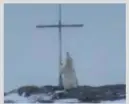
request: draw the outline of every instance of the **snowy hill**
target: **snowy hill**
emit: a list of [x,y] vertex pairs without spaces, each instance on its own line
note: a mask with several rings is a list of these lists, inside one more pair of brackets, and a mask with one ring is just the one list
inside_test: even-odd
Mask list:
[[[10,95],[5,97],[5,101],[7,101],[7,99],[13,101],[13,103],[35,103],[33,102],[37,103],[39,102],[35,102],[36,98],[36,95],[34,95],[28,98],[22,97],[24,96],[19,96],[16,94],[12,94]],[[61,99],[53,101],[53,103],[73,103],[71,102],[75,103],[79,103],[79,100],[77,99]],[[104,103],[113,103],[126,104],[126,102],[124,98],[123,100],[109,101],[104,101],[100,102],[103,104]],[[44,94],[44,99],[45,97],[48,101],[49,97],[50,96],[45,96]],[[37,95],[37,97],[40,96],[41,98],[41,95]],[[6,102],[4,103],[6,104]]]
[[80,102],[85,103],[107,103],[111,102],[115,103],[116,102],[125,103],[126,96],[125,92],[126,93],[125,89],[125,85],[106,85],[104,86],[95,87],[87,86],[79,86],[78,88],[74,88],[66,91],[61,88],[60,88],[57,86],[45,86],[41,87],[33,86],[23,86],[17,89],[5,93],[5,103],[9,103],[8,102],[12,103],[16,102],[14,103],[59,103],[71,102],[78,103]]

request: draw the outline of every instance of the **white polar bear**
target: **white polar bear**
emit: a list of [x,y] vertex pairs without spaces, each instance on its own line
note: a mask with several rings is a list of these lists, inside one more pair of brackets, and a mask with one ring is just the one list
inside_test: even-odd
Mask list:
[[66,62],[64,66],[62,68],[61,72],[63,85],[64,89],[68,89],[75,88],[78,86],[78,83],[75,71],[73,67],[73,61],[68,52],[66,54]]

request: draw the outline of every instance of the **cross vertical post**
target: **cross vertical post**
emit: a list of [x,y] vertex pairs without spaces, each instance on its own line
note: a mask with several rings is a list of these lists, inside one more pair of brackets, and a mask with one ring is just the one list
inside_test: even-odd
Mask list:
[[59,82],[58,82],[60,87],[63,87],[62,76],[61,75],[62,61],[62,30],[61,26],[62,22],[61,19],[62,21],[61,12],[61,5],[59,5],[59,24],[58,22],[59,26],[59,80],[58,78]]
[[62,28],[67,27],[67,28],[72,27],[83,27],[83,24],[62,24],[62,16],[61,18],[62,14],[61,16],[62,11],[61,8],[62,10],[61,5],[60,3],[59,6],[59,19],[58,24],[44,25],[37,25],[36,28],[58,28],[59,30],[59,35],[58,33],[59,37],[59,86],[62,87],[63,87],[62,78],[61,74],[62,62]]

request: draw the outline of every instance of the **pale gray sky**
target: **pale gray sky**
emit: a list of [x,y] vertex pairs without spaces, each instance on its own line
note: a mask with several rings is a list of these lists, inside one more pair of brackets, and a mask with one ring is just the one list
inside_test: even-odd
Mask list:
[[[125,70],[126,72],[125,61],[125,4],[78,4],[70,5],[66,4],[68,5],[63,5],[62,15],[63,19],[63,23],[83,23],[85,27],[81,28],[63,29],[63,50],[64,54],[63,57],[65,57],[65,52],[69,51],[74,60],[75,68],[80,85],[99,85],[110,84],[125,83]],[[58,29],[37,29],[34,27],[38,24],[54,24],[58,22],[58,6],[53,4],[19,4],[5,4],[5,71],[5,81],[5,90],[10,90],[19,86],[32,84],[39,85],[53,84],[54,85],[58,84]]]

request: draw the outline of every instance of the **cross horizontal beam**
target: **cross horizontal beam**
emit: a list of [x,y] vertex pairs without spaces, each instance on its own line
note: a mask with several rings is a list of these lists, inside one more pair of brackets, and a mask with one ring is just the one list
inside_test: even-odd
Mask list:
[[59,27],[57,28],[61,27],[59,28],[64,27],[83,27],[83,24],[69,24],[71,25],[67,24],[63,24],[59,25],[58,24],[56,25],[37,25],[36,28],[43,28],[52,27],[50,28]]

